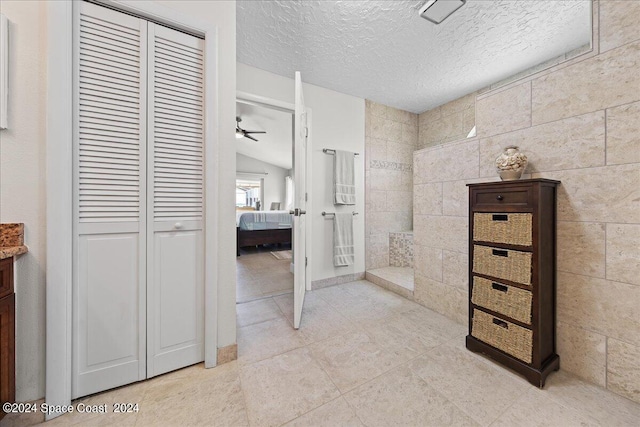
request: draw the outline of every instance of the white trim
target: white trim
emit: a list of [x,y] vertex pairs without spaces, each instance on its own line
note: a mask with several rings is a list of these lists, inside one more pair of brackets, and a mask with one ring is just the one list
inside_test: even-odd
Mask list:
[[[46,156],[47,174],[46,232],[47,236],[46,291],[46,382],[45,394],[47,403],[51,405],[67,405],[71,403],[72,305],[72,159],[73,119],[72,98],[73,94],[72,75],[72,50],[73,9],[71,0],[47,2],[48,12],[48,33],[47,126]],[[47,414],[46,419],[51,419],[63,413]]]
[[[73,107],[73,0],[68,0],[47,2],[48,14],[47,143],[47,219],[46,354],[46,382],[45,401],[51,405],[67,405],[71,403],[72,313],[72,234],[73,204],[72,200],[73,177],[72,173]],[[191,33],[205,36],[205,104],[207,113],[205,123],[205,253],[205,368],[214,367],[217,363],[218,297],[218,210],[219,190],[217,184],[220,178],[219,131],[218,63],[217,48],[218,42],[217,27],[150,1],[130,1],[102,0],[103,4],[158,21],[166,22]],[[46,419],[56,418],[62,413],[47,414]]]

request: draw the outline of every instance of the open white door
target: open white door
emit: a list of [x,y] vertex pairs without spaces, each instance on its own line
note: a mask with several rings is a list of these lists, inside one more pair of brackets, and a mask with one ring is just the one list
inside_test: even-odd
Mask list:
[[293,240],[294,262],[294,328],[298,330],[300,326],[305,294],[306,272],[307,261],[306,246],[306,180],[307,136],[308,138],[307,115],[304,102],[300,72],[295,72],[295,106],[294,129],[294,207]]

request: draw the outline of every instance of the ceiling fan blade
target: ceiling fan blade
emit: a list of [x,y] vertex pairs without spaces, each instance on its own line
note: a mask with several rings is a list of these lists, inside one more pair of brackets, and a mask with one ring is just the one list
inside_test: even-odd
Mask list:
[[267,132],[265,131],[250,131],[248,130],[244,132],[247,134],[264,134]]
[[244,137],[252,140],[256,142],[257,142],[259,141],[255,138],[249,135],[245,132]]

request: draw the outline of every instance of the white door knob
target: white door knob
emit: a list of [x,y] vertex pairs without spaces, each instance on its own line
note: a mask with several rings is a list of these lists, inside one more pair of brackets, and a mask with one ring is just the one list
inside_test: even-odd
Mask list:
[[176,224],[175,222],[174,228],[177,229],[181,229],[183,226],[183,224],[179,222],[177,222]]

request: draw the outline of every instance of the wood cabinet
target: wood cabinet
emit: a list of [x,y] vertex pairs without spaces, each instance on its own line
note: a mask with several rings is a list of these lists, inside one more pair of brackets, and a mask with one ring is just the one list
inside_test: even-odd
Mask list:
[[544,179],[525,180],[469,184],[469,334],[465,340],[468,350],[484,353],[496,361],[522,374],[534,385],[542,387],[549,373],[559,369],[559,358],[556,352],[555,321],[556,257],[556,188],[560,182]]
[[[0,260],[0,403],[15,402],[15,299],[13,279],[13,257]],[[0,419],[6,414],[2,411],[0,411]]]

